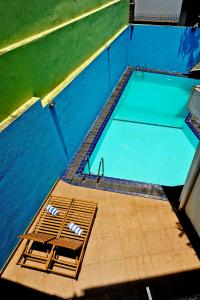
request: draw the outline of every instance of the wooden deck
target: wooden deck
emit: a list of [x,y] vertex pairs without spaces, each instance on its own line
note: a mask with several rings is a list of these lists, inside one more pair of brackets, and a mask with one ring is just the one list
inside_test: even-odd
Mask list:
[[[84,296],[89,291],[96,293],[95,300],[97,298],[97,294],[102,292],[102,289],[111,286],[114,293],[114,286],[121,286],[136,282],[144,282],[146,283],[155,278],[165,278],[179,274],[196,271],[200,269],[200,263],[198,258],[176,216],[170,205],[167,201],[163,201],[146,198],[125,195],[109,192],[72,186],[60,181],[59,181],[52,193],[52,194],[76,199],[94,201],[98,202],[98,210],[83,261],[78,280],[75,280],[54,274],[47,274],[39,271],[23,268],[16,264],[22,249],[22,244],[18,249],[2,275],[5,283],[16,283],[25,288],[44,293],[44,295],[52,295],[66,299],[71,299],[74,297]],[[149,298],[136,297],[131,299],[147,299]],[[164,297],[167,292],[163,290],[163,299],[168,299]],[[123,296],[115,299],[124,299]],[[98,299],[105,299],[100,297]]]

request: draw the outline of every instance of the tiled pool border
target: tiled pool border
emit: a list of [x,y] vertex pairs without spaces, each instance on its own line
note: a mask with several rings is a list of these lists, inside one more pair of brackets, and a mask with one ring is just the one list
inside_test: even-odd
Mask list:
[[200,140],[200,124],[199,124],[192,119],[192,115],[193,114],[189,113],[186,118],[185,121],[188,126],[199,140]]
[[[158,70],[149,69],[142,67],[137,66],[135,67],[128,67],[122,76],[114,91],[102,110],[99,116],[86,137],[83,142],[72,161],[62,175],[61,179],[66,182],[78,186],[82,186],[90,188],[110,191],[139,196],[148,197],[161,200],[168,200],[163,187],[160,185],[155,184],[151,184],[129,180],[102,176],[98,182],[99,177],[96,175],[87,174],[83,173],[86,163],[86,157],[91,155],[99,139],[109,120],[111,115],[115,108],[134,70],[135,71],[139,71],[163,74],[175,76],[188,77],[187,75],[179,73],[171,72],[165,72]],[[186,118],[186,123],[196,135],[195,131],[191,127],[191,123],[188,123],[191,118],[190,114]],[[200,138],[200,134],[198,131],[198,138]]]
[[145,66],[144,66],[137,65],[132,68],[134,72],[135,71],[138,71],[147,72],[160,74],[174,76],[182,77],[186,77],[189,78],[188,74],[184,74],[179,72],[175,72],[165,71],[157,69],[152,69]]

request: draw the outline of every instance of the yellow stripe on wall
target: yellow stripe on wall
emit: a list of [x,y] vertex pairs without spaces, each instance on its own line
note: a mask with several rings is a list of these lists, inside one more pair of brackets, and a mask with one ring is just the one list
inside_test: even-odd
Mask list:
[[89,16],[102,10],[119,2],[124,1],[122,0],[113,0],[108,3],[101,6],[88,12],[81,15],[68,21],[53,27],[49,29],[34,35],[30,37],[24,39],[18,42],[1,49],[0,50],[0,55],[6,54],[7,53],[13,50],[26,45],[44,37],[54,32],[67,26],[80,20]]
[[43,108],[44,107],[50,102],[71,82],[90,64],[93,61],[118,37],[128,26],[128,24],[121,29],[110,39],[97,51],[87,60],[75,70],[61,83],[54,89],[49,93],[41,100],[42,104]]

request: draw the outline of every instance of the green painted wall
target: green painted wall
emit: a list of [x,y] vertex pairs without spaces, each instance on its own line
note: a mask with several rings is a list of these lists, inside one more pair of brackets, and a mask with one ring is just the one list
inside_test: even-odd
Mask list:
[[[125,25],[128,23],[129,5],[129,0],[124,0],[105,9],[69,25],[55,32],[32,43],[9,52],[0,56],[0,100],[1,106],[0,121],[4,119],[32,96],[43,97],[61,82],[75,69],[94,53],[108,40]],[[64,2],[72,2],[91,2],[82,0],[81,1],[73,0]],[[106,1],[93,1],[96,3],[108,2]]]
[[30,36],[50,28],[61,23],[71,19],[110,1],[111,0],[0,0],[0,48],[5,47],[13,43]]

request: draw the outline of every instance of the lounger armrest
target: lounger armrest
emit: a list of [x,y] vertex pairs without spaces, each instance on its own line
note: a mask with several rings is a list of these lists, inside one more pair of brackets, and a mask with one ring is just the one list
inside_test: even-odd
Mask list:
[[48,240],[48,244],[51,244],[62,247],[74,250],[78,250],[83,244],[83,241],[75,240],[76,239],[65,238],[59,237],[61,238],[56,238],[49,241]]
[[34,232],[30,233],[29,233],[17,236],[20,238],[31,240],[43,243],[45,243],[55,238],[55,236],[53,235],[43,233],[39,233]]

